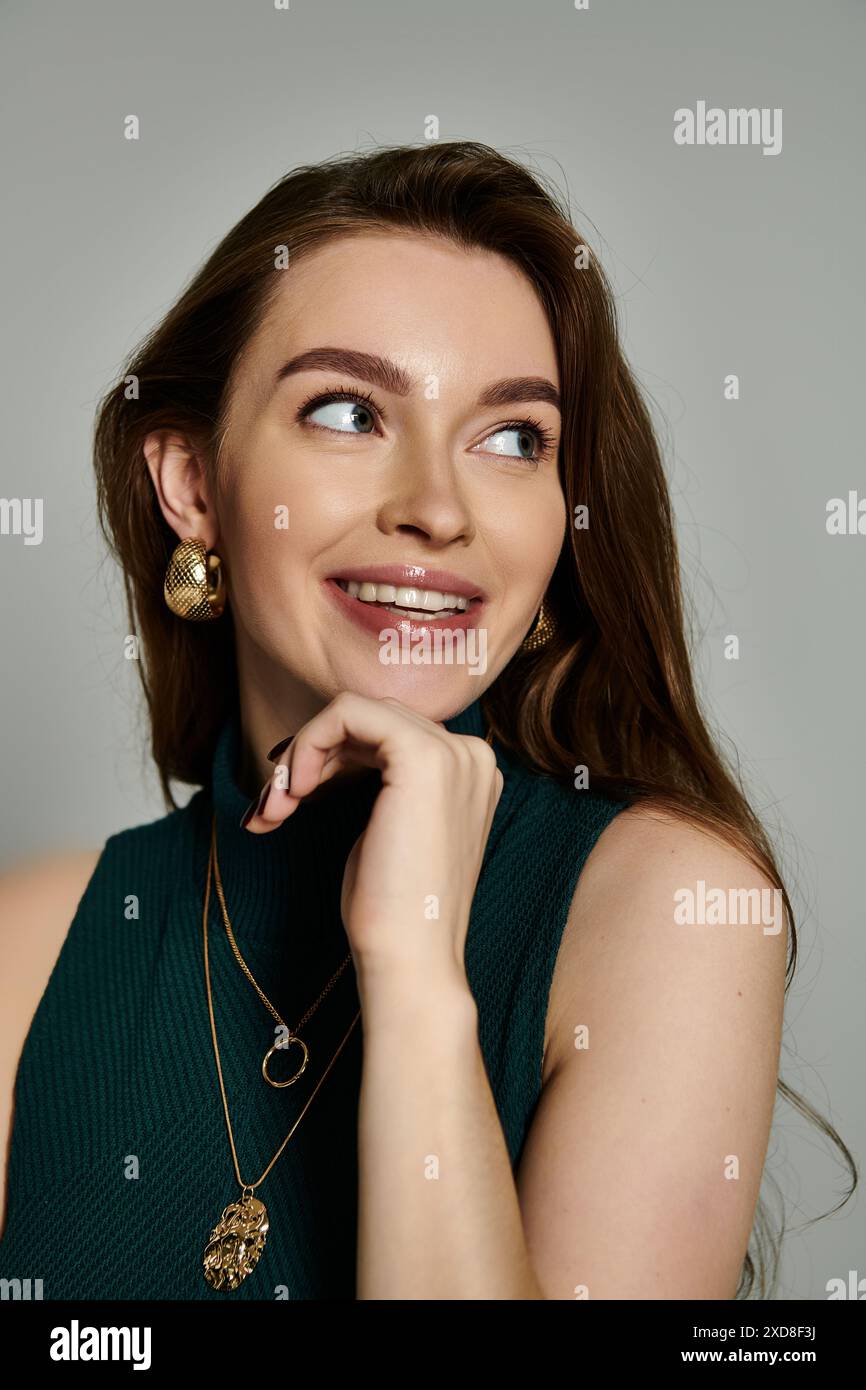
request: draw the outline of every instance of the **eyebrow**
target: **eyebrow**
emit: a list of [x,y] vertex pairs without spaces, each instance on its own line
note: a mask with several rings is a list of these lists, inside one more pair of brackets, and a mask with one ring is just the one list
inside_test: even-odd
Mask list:
[[[274,390],[287,377],[303,371],[329,369],[372,382],[388,392],[407,397],[412,391],[413,383],[411,377],[393,361],[375,354],[334,347],[319,347],[302,353],[291,359],[280,368],[274,380]],[[495,407],[529,401],[545,401],[561,411],[560,393],[551,381],[542,377],[523,376],[503,379],[490,384],[480,393],[477,403],[479,407]]]

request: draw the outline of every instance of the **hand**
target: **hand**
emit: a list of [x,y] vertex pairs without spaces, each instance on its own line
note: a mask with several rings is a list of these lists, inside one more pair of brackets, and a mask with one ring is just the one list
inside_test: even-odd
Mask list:
[[453,734],[392,698],[375,699],[343,691],[302,727],[277,762],[266,799],[246,827],[254,832],[271,830],[292,814],[303,799],[343,770],[371,767],[379,768],[383,780],[366,828],[348,856],[342,887],[341,912],[359,978],[431,979],[465,980],[464,951],[469,915],[487,839],[504,782],[491,747],[479,737]]

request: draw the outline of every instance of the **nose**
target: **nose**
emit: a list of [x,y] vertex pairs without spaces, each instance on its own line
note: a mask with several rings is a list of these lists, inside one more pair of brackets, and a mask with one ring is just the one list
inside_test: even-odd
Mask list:
[[475,535],[476,525],[470,504],[453,461],[429,443],[413,449],[402,448],[395,453],[386,483],[386,492],[379,509],[379,526],[385,534],[419,535],[434,545],[443,546],[456,543],[469,544]]

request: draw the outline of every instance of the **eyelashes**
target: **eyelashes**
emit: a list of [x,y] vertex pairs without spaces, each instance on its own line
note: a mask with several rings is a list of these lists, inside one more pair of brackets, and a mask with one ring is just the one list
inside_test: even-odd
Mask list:
[[[351,430],[335,430],[328,426],[309,421],[308,417],[317,409],[325,405],[338,402],[349,402],[363,406],[383,422],[387,417],[387,413],[375,400],[371,392],[352,387],[338,387],[313,393],[298,406],[296,417],[298,421],[306,421],[314,428],[337,434],[353,434]],[[491,451],[498,457],[526,464],[545,462],[554,451],[556,444],[556,434],[537,419],[529,416],[500,423],[488,432],[484,439],[506,430],[527,431],[535,436],[538,452],[531,458]]]
[[322,392],[315,393],[309,397],[298,407],[297,418],[301,419],[305,418],[315,409],[322,405],[338,401],[348,400],[365,405],[373,412],[377,413],[382,420],[386,419],[386,412],[375,403],[371,392],[360,391],[356,388],[333,388]]
[[[542,461],[550,456],[554,449],[556,441],[556,434],[534,418],[526,417],[521,419],[508,421],[494,428],[490,433],[495,434],[505,430],[514,430],[527,431],[533,433],[538,441],[539,451],[536,461]],[[506,454],[501,457],[511,457]],[[533,460],[525,460],[529,462]]]

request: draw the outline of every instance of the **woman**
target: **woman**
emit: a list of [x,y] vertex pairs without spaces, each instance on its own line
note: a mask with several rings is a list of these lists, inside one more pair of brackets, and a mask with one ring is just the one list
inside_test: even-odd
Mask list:
[[[619,348],[610,289],[555,197],[522,167],[483,145],[459,143],[383,150],[293,171],[230,232],[103,401],[95,435],[101,520],[123,570],[167,816],[112,836],[100,853],[8,873],[1,894],[12,1017],[3,1039],[9,1091],[18,1064],[0,1273],[43,1280],[44,1298],[733,1298],[755,1283],[749,1244],[773,1111],[791,922],[788,901],[760,826],[713,747],[696,703],[685,642],[669,500],[647,413]],[[776,912],[711,925],[685,910],[704,884],[732,903],[773,902]],[[173,803],[170,779],[200,787],[184,809]]]

